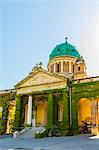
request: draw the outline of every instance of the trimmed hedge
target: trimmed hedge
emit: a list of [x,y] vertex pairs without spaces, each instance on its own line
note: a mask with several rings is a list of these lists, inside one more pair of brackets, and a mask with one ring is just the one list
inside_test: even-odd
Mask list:
[[69,128],[69,108],[68,95],[67,91],[64,90],[63,93],[63,117],[61,131],[63,135],[65,135]]
[[21,100],[20,96],[16,96],[16,108],[15,115],[14,126],[13,127],[14,131],[22,129],[21,128],[21,119],[22,109],[21,104]]
[[48,115],[47,128],[51,128],[53,124],[53,95],[50,93],[48,96]]
[[0,99],[0,103],[1,103],[3,108],[2,117],[0,124],[1,124],[0,127],[0,134],[4,134],[6,132],[7,126],[8,113],[8,109],[10,102],[10,95],[8,94],[4,94]]

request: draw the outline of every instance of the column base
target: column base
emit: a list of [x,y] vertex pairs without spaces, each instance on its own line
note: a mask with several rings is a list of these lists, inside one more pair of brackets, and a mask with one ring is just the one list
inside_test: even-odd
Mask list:
[[94,135],[99,135],[98,127],[92,127],[91,130],[91,134]]

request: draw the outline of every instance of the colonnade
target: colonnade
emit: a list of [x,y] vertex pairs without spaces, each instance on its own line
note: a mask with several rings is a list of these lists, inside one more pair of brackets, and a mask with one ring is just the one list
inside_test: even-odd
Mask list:
[[59,72],[60,73],[68,72],[66,73],[74,73],[74,62],[68,61],[59,61],[54,63],[53,63],[50,65],[49,65],[48,69],[49,67],[49,72],[55,73]]
[[[91,119],[91,133],[94,134],[98,134],[99,132],[99,98],[96,98],[92,97],[94,98],[89,98],[90,102]],[[63,110],[60,110],[64,112],[60,112],[62,116],[59,116],[59,118],[61,118],[62,123],[63,121],[64,128],[68,129],[69,127],[70,118],[69,115],[69,109],[68,104],[69,102],[67,96],[68,98],[67,92],[64,92],[63,95]],[[34,128],[36,125],[36,123],[37,119],[36,121],[37,114],[35,113],[37,113],[35,109],[33,111],[33,97],[32,95],[28,95],[28,102],[27,117],[26,124],[31,125],[31,123]],[[73,96],[71,108],[72,112],[71,115],[72,122],[71,126],[72,124],[72,128],[75,132],[77,129],[77,132],[79,127],[78,124],[78,101],[80,98],[77,100],[77,97],[75,96]],[[43,116],[44,115],[43,119],[45,120],[45,114],[44,116],[45,112],[48,116],[46,116],[47,120],[46,124],[47,122],[48,124],[48,120],[51,120],[54,115],[53,113],[52,115],[47,111],[51,108],[55,109],[54,108],[53,105],[54,107],[53,103],[49,103],[50,101],[50,98],[54,103],[53,98],[53,94],[49,93],[51,94],[48,94],[48,101],[45,102],[47,102],[47,106],[46,111],[47,109],[46,113],[44,110]],[[50,104],[52,105],[50,106],[49,104]],[[60,120],[56,120],[59,121],[60,121]],[[19,105],[18,106],[19,108]]]
[[[39,124],[37,123],[39,123],[37,118],[38,118],[41,117],[36,115],[41,115],[42,113],[41,111],[41,114],[38,114],[37,111],[39,106],[39,102],[38,105],[36,101],[36,105],[38,106],[35,106],[35,110],[33,110],[33,104],[32,106],[33,100],[33,99],[32,95],[29,95],[28,98],[28,102],[27,107],[28,105],[27,111],[25,117],[26,117],[25,122],[26,124],[31,125],[31,123],[33,127],[37,127],[35,126]],[[44,115],[43,113],[44,116],[41,116],[42,119],[43,117],[44,122],[45,123],[41,125],[46,125],[48,121],[48,114],[49,116],[48,111],[48,104],[47,104],[49,100],[49,93],[48,96],[48,101],[47,101],[41,104],[45,104],[43,105],[44,107],[43,106],[44,111]],[[58,115],[57,121],[62,121],[63,113],[62,107],[60,102],[59,104],[61,105],[59,105],[60,109],[60,110],[57,115]],[[53,93],[52,96],[53,98]],[[52,106],[53,108],[53,103]],[[58,106],[57,104],[56,106]],[[67,114],[66,116],[68,116]]]

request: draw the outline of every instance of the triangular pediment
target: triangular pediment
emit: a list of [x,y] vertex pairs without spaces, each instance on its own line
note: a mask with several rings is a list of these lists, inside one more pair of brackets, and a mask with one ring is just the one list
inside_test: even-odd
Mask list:
[[50,73],[47,71],[42,69],[38,69],[32,72],[24,79],[15,86],[16,87],[20,88],[21,87],[32,86],[46,84],[58,82],[64,81],[67,79],[63,77],[62,76],[51,73]]

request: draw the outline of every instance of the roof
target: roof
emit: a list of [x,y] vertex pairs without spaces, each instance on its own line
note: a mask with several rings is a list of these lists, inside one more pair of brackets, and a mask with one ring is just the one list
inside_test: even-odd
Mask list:
[[78,51],[75,46],[73,46],[66,41],[66,42],[58,45],[53,49],[51,55],[50,53],[49,60],[50,60],[58,56],[58,57],[61,56],[69,56],[77,58],[81,57],[80,56],[80,55]]
[[[65,79],[66,81],[66,77],[64,77],[61,75],[56,74],[48,72],[49,71],[42,69],[44,68],[39,67],[34,69],[33,68],[32,72],[30,72],[28,76],[15,85],[15,88],[19,87],[21,85],[25,82],[27,81],[40,71],[45,73],[53,77],[62,78],[60,79]],[[39,77],[40,79],[40,76]]]

